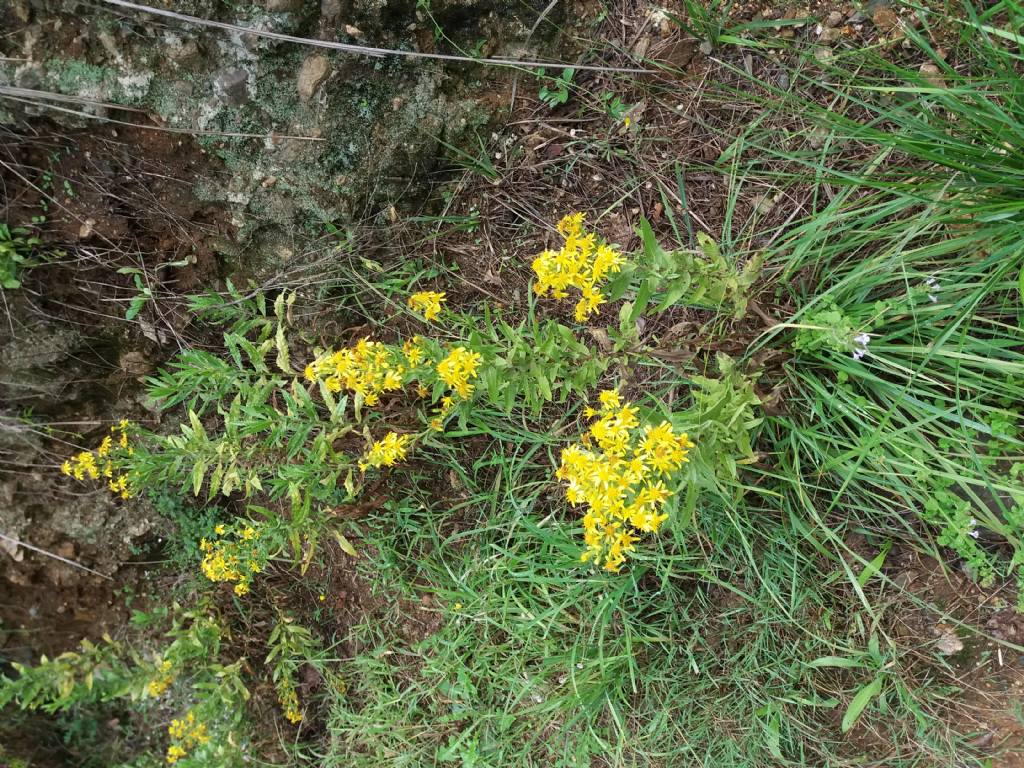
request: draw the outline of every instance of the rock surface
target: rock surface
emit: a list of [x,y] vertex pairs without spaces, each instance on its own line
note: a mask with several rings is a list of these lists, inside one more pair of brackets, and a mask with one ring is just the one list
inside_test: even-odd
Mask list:
[[300,99],[305,102],[310,100],[322,83],[326,80],[330,73],[330,64],[326,56],[319,54],[315,54],[304,60],[298,74],[298,82],[297,86]]

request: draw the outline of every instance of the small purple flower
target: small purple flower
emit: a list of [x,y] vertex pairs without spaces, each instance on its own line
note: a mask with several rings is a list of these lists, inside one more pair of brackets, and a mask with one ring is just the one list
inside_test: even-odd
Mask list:
[[870,341],[870,336],[866,333],[861,333],[854,337],[853,341],[854,347],[852,355],[855,360],[860,360],[866,355],[868,350],[867,348]]

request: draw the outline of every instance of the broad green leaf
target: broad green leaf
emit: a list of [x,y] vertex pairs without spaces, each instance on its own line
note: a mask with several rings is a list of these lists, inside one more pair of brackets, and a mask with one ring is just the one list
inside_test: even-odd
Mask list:
[[206,469],[205,463],[201,461],[195,464],[192,473],[192,486],[194,495],[198,496],[201,489]]
[[141,311],[149,298],[145,295],[140,294],[132,298],[130,305],[125,315],[125,319],[129,321],[133,320]]
[[879,675],[870,683],[861,688],[853,698],[850,703],[843,717],[841,725],[841,729],[843,733],[848,732],[856,722],[864,710],[875,697],[881,692],[882,686],[882,679]]

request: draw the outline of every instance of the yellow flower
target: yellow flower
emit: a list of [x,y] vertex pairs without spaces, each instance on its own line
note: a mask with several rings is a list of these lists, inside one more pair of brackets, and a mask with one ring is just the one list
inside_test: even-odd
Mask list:
[[389,432],[380,440],[373,443],[370,448],[359,463],[359,469],[365,472],[368,467],[392,466],[399,461],[405,458],[408,445],[412,439],[412,435],[404,435],[400,436],[394,432]]
[[604,409],[618,408],[621,404],[621,400],[620,396],[616,390],[604,390],[599,395],[599,400]]
[[616,249],[605,243],[599,243],[595,234],[583,232],[584,213],[575,213],[564,217],[556,227],[564,241],[561,250],[545,250],[532,261],[532,268],[537,278],[533,290],[540,296],[550,295],[560,300],[569,296],[568,289],[573,287],[581,292],[575,308],[575,319],[582,323],[606,301],[598,287],[610,274],[620,271],[625,260]]
[[115,475],[115,449],[113,437],[120,431],[120,435],[117,445],[130,457],[133,453],[133,449],[128,443],[127,429],[129,423],[123,419],[119,424],[111,427],[110,433],[102,439],[95,451],[82,451],[63,463],[60,468],[62,473],[82,482],[87,478],[98,481],[101,477],[107,479],[107,486],[112,493],[120,495],[123,500],[131,496],[127,476],[123,474]]
[[174,764],[181,758],[187,756],[187,751],[177,744],[169,746],[167,753],[166,760],[168,764]]
[[286,718],[293,724],[297,724],[303,720],[303,716],[300,710],[296,691],[291,679],[285,676],[277,683],[279,700]]
[[157,697],[163,694],[170,686],[173,683],[174,677],[172,670],[172,663],[168,660],[164,660],[161,665],[157,676],[147,684],[147,691],[151,697]]
[[656,532],[669,515],[663,509],[673,494],[661,479],[681,467],[693,445],[685,434],[677,434],[669,422],[664,421],[656,426],[640,425],[637,408],[623,401],[616,390],[607,390],[600,394],[601,409],[597,412],[584,411],[591,417],[598,417],[578,441],[563,450],[556,478],[566,484],[566,496],[570,504],[584,504],[583,524],[585,549],[580,558],[584,562],[593,562],[611,572],[619,572],[640,538],[639,534]]
[[[234,582],[234,593],[242,597],[250,591],[252,574],[261,573],[266,564],[267,554],[251,544],[243,547],[243,543],[252,542],[260,537],[259,527],[250,525],[233,534],[237,539],[220,539],[214,544],[203,538],[200,543],[200,548],[205,554],[200,565],[201,571],[207,579],[213,582]],[[226,527],[220,525],[215,529],[220,536],[227,531]]]
[[226,526],[223,524],[219,524],[215,526],[214,530],[217,535],[223,535],[226,530]]
[[441,304],[446,301],[446,294],[442,292],[421,291],[410,296],[407,303],[410,309],[421,312],[427,321],[432,321],[440,314],[441,308]]
[[421,339],[418,335],[404,342],[402,350],[403,354],[409,366],[413,368],[417,366],[424,358],[424,351],[420,345]]
[[172,744],[168,747],[166,759],[169,764],[173,764],[187,755],[189,750],[209,742],[210,738],[205,724],[197,721],[194,712],[190,710],[184,719],[174,719],[168,729],[168,734],[172,740]]
[[362,397],[365,404],[369,406],[376,405],[382,392],[401,388],[406,370],[398,350],[387,345],[364,338],[350,348],[324,353],[307,367],[307,378],[312,375],[312,380],[323,380],[328,391],[337,392],[346,389]]
[[451,350],[445,359],[438,364],[436,369],[439,377],[461,397],[465,399],[469,397],[473,389],[469,381],[476,378],[481,359],[480,353],[471,352],[460,346]]

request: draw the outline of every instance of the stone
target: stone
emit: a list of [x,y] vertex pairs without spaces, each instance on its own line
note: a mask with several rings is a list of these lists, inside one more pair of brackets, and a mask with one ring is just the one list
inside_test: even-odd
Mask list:
[[300,99],[304,101],[309,101],[321,84],[326,80],[330,73],[330,64],[326,56],[319,54],[308,56],[302,64],[298,74],[298,91]]
[[931,86],[937,88],[946,88],[946,83],[938,66],[930,63],[925,63],[920,66],[919,71],[923,79]]
[[835,28],[822,28],[819,38],[823,43],[829,44],[837,42],[842,38],[842,30]]
[[248,71],[238,68],[223,71],[216,76],[214,82],[214,92],[217,98],[224,104],[228,106],[237,107],[244,105],[249,99],[248,82],[249,76]]
[[831,11],[826,18],[823,25],[827,28],[834,28],[838,27],[843,23],[844,17],[842,13],[838,11]]
[[671,66],[680,69],[684,69],[693,59],[697,51],[697,46],[694,40],[680,39],[670,44],[653,56],[656,60],[667,63]]
[[303,0],[266,0],[265,7],[268,12],[293,12],[301,10],[303,6]]
[[881,31],[887,33],[896,30],[899,26],[899,19],[896,13],[890,8],[886,7],[882,7],[875,11],[872,17],[873,25]]
[[935,642],[935,648],[941,655],[948,656],[954,655],[964,649],[964,644],[954,631],[947,627],[941,625],[937,628],[938,638]]
[[321,7],[320,12],[321,20],[325,22],[330,22],[338,20],[342,13],[342,7],[341,0],[321,0]]
[[44,81],[44,71],[42,65],[34,62],[31,62],[20,67],[15,71],[14,82],[17,87],[29,89],[41,89]]

